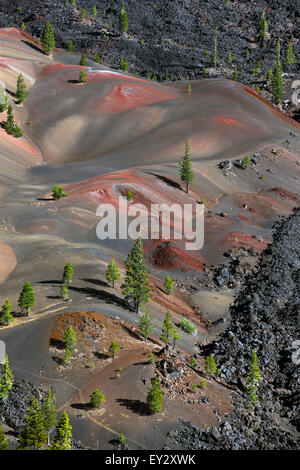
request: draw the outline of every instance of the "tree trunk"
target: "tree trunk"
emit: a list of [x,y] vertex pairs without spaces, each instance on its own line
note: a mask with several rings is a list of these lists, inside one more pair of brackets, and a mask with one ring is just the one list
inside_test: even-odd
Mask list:
[[186,181],[186,193],[189,193],[189,183],[190,182]]

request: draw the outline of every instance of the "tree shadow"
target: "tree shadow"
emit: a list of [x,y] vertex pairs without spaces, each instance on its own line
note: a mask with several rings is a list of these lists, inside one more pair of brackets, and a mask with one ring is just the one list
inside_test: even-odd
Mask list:
[[52,360],[58,364],[58,365],[62,365],[64,364],[64,360],[63,359],[56,356],[52,356]]
[[45,198],[39,197],[41,198],[37,198],[37,201],[52,201],[56,199],[53,197],[48,198],[44,197]]
[[121,406],[125,406],[128,410],[129,408],[133,413],[138,414],[142,416],[150,415],[151,414],[146,403],[142,402],[139,400],[127,399],[121,398],[116,400]]
[[22,42],[36,51],[37,51],[42,54],[45,55],[46,55],[43,50],[43,49],[40,48],[34,44],[33,44],[30,42],[25,40],[21,40],[21,42]]
[[99,359],[107,360],[108,359],[112,357],[109,354],[101,353],[97,351],[94,351],[93,354]]
[[99,300],[103,300],[105,303],[112,304],[119,306],[125,309],[127,305],[124,300],[119,298],[115,294],[109,293],[103,290],[98,290],[93,288],[85,287],[80,287],[68,286],[69,290],[83,294]]
[[107,282],[97,279],[85,278],[83,278],[79,279],[86,282],[87,282],[103,287],[110,287]]
[[62,297],[58,295],[54,296],[56,295],[51,295],[47,296],[48,299],[57,300],[61,299],[62,300],[64,299],[60,298]]
[[143,341],[143,337],[137,332],[134,331],[129,327],[123,324],[122,327],[129,335],[135,339],[137,339],[141,341]]
[[178,189],[182,190],[181,185],[167,177],[153,173],[149,172],[147,173],[150,174],[161,180],[167,184],[168,185],[174,188]]
[[54,347],[54,348],[62,350],[65,349],[65,342],[61,340],[54,338],[50,338],[49,341],[50,347]]
[[58,280],[41,280],[43,281],[38,281],[39,284],[62,284],[62,281]]
[[78,80],[71,79],[67,81],[69,83],[78,84],[81,82]]
[[83,410],[87,411],[92,409],[94,408],[92,404],[90,403],[73,403],[75,404],[71,404],[71,408],[82,410]]

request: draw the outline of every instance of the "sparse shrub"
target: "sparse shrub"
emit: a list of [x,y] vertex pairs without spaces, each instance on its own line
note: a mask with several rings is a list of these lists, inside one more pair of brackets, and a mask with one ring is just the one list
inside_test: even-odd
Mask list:
[[101,64],[102,63],[102,59],[100,55],[97,53],[96,53],[93,58],[94,62],[99,63],[97,64]]
[[128,19],[126,9],[124,3],[122,3],[122,6],[119,15],[120,25],[120,29],[122,33],[126,33],[128,29]]
[[68,262],[64,267],[64,269],[62,279],[62,283],[63,285],[72,284],[72,280],[74,272],[74,270],[71,262]]
[[154,364],[155,363],[155,359],[153,353],[150,353],[149,356],[149,362],[150,364]]
[[69,299],[69,290],[67,286],[63,285],[61,287],[60,295],[61,293],[61,297],[64,301],[65,300]]
[[97,13],[97,8],[95,4],[92,8],[92,12],[93,16],[95,16],[96,18],[98,11]]
[[123,434],[119,434],[118,439],[119,443],[121,444],[125,444],[126,440],[125,436]]
[[200,388],[204,389],[207,385],[207,383],[205,379],[202,379],[200,382]]
[[87,66],[86,56],[84,52],[82,52],[80,61],[79,65],[82,66]]
[[26,31],[27,27],[26,26],[23,22],[21,25],[21,29],[24,31]]
[[192,88],[191,84],[188,84],[187,89],[187,93],[190,94],[192,93]]
[[84,8],[82,8],[80,14],[80,19],[82,20],[86,18],[86,12]]

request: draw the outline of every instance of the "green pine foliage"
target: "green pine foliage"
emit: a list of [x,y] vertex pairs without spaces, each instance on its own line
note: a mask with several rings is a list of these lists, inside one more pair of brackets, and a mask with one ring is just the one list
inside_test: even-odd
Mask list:
[[9,364],[8,357],[6,354],[4,365],[3,363],[2,369],[2,373],[0,379],[0,401],[2,401],[6,402],[8,399],[10,395],[14,380],[14,376],[12,372],[9,367]]
[[143,244],[140,237],[133,248],[128,255],[125,265],[126,271],[123,284],[122,285],[122,290],[125,300],[128,304],[132,304],[133,309],[137,314],[141,305],[148,303],[150,295],[150,290],[148,278],[146,271],[146,267],[144,259]]
[[98,408],[102,405],[101,404],[106,402],[106,400],[104,394],[101,394],[99,390],[97,388],[90,396],[90,405],[94,408]]
[[205,368],[208,373],[214,375],[219,375],[220,372],[219,371],[217,367],[215,359],[212,353],[208,357],[206,357],[205,364]]
[[69,40],[66,47],[66,51],[73,54],[75,53],[75,46],[72,40]]
[[82,66],[87,66],[86,56],[84,52],[82,52],[80,61],[79,65]]
[[46,55],[50,55],[52,54],[55,47],[55,39],[53,30],[51,25],[49,21],[47,21],[42,35],[42,42],[44,51]]
[[106,273],[106,278],[109,283],[111,283],[112,287],[114,288],[116,283],[120,278],[121,277],[118,266],[116,263],[114,258],[113,257],[108,265]]
[[168,309],[162,326],[162,334],[160,338],[161,340],[167,344],[171,343],[172,333],[174,329],[174,328],[173,324],[171,320],[171,313]]
[[247,154],[242,160],[241,165],[243,169],[247,169],[250,165],[251,161],[250,162],[250,158]]
[[113,358],[115,358],[115,357],[120,350],[120,346],[118,344],[115,340],[112,340],[111,345],[110,343],[109,351]]
[[7,110],[7,97],[5,87],[0,82],[0,113],[1,113]]
[[179,170],[181,181],[185,182],[186,184],[186,192],[189,193],[189,186],[192,181],[193,181],[194,175],[192,170],[192,166],[190,158],[190,147],[188,142],[186,142],[185,147],[185,152],[184,157],[183,157],[181,162],[179,162]]
[[66,285],[68,284],[72,284],[72,277],[73,279],[74,270],[72,265],[73,264],[69,262],[65,265],[62,278],[62,284]]
[[127,59],[125,59],[121,58],[120,61],[120,66],[121,70],[125,71],[123,72],[128,72],[129,68],[129,65]]
[[0,451],[3,450],[8,450],[8,443],[5,437],[5,436],[1,422],[0,423]]
[[18,103],[21,104],[26,98],[29,95],[23,75],[20,73],[18,77],[17,82],[16,96],[18,100]]
[[86,18],[86,12],[84,8],[82,8],[80,14],[80,19],[82,20]]
[[80,70],[79,77],[79,82],[82,83],[87,83],[87,76],[85,71],[83,69],[81,72]]
[[190,321],[183,317],[181,317],[180,321],[178,324],[178,325],[185,333],[189,334],[193,334],[196,332],[196,328]]
[[259,363],[256,350],[253,350],[253,351],[249,366],[249,370],[247,378],[247,393],[253,405],[259,404],[258,403],[258,388],[261,381],[262,380],[259,365]]
[[128,29],[128,19],[125,5],[123,2],[122,5],[119,15],[120,25],[120,29],[122,33],[126,33]]
[[97,53],[96,53],[93,58],[93,61],[99,64],[103,63],[102,62],[102,59],[100,55]]
[[49,388],[42,402],[42,408],[44,419],[44,425],[47,433],[48,439],[48,445],[50,445],[50,434],[57,424],[57,415],[55,403],[55,397],[52,388]]
[[151,386],[149,389],[147,397],[147,405],[150,412],[154,414],[160,412],[162,408],[163,398],[164,393],[161,389],[159,378],[157,376],[151,379]]
[[98,13],[96,5],[95,4],[92,8],[92,12],[93,16],[95,16],[96,17]]
[[73,354],[71,349],[68,345],[65,349],[64,358],[64,364],[67,365],[69,364],[70,360],[73,356]]
[[234,65],[233,75],[233,79],[236,83],[238,80],[238,76],[237,67],[238,66]]
[[282,72],[281,55],[281,51],[280,40],[277,41],[276,54],[276,58],[273,67],[273,68],[272,91],[274,103],[279,105],[282,101],[283,93],[283,86],[284,82]]
[[50,450],[71,450],[72,431],[72,427],[69,422],[68,414],[64,411],[61,416],[60,420],[56,428],[56,434],[54,439],[51,445]]
[[265,12],[263,9],[260,20],[259,32],[259,36],[261,43],[265,43],[264,42],[268,37],[268,24],[265,16]]
[[23,286],[22,292],[21,293],[19,297],[18,304],[20,309],[20,313],[25,316],[28,316],[30,312],[30,308],[34,306],[35,302],[35,297],[34,292],[30,283],[30,282],[26,281]]
[[5,129],[7,133],[8,134],[18,138],[22,137],[23,133],[23,131],[14,123],[14,119],[12,107],[10,104],[8,107],[7,113],[8,113],[6,122],[4,124]]
[[77,344],[77,337],[76,332],[71,325],[64,333],[64,337],[65,347],[71,349],[73,352]]
[[63,188],[58,185],[54,185],[52,189],[52,196],[54,200],[58,200],[64,197],[67,197],[68,195]]
[[217,25],[214,32],[213,43],[213,48],[212,59],[212,63],[213,67],[216,67],[218,62],[218,27]]
[[62,299],[65,300],[69,299],[69,290],[67,286],[66,285],[62,285],[61,288],[60,294]]
[[0,314],[0,326],[8,326],[14,319],[13,315],[11,313],[12,309],[12,305],[9,300],[6,300],[1,309]]
[[139,323],[139,325],[140,331],[145,340],[146,341],[151,334],[153,329],[153,317],[151,313],[147,310],[141,317]]
[[164,288],[167,294],[169,295],[173,292],[174,286],[174,282],[170,276],[166,276],[164,283]]
[[292,65],[297,63],[296,57],[294,52],[293,49],[292,41],[290,39],[286,53],[285,64],[288,66]]
[[38,399],[33,398],[29,407],[25,421],[26,424],[19,437],[21,448],[26,449],[38,449],[44,447],[47,441],[47,434],[44,423],[44,419],[43,412],[40,405],[37,400]]
[[173,346],[175,347],[177,343],[177,341],[181,340],[180,339],[180,335],[179,332],[175,329],[173,329],[171,333],[171,335],[173,342]]

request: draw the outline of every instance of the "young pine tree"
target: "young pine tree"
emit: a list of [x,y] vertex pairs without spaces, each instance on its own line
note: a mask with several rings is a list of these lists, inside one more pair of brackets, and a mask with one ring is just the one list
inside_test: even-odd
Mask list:
[[109,350],[109,351],[111,354],[114,359],[116,355],[120,350],[120,347],[116,341],[114,340],[113,339],[110,345]]
[[75,53],[75,46],[72,40],[69,40],[66,47],[66,51],[73,54]]
[[30,283],[29,281],[25,282],[21,293],[19,297],[18,304],[19,305],[21,314],[25,316],[28,316],[30,312],[30,308],[34,306],[35,302],[35,297],[34,292]]
[[126,9],[124,3],[122,3],[122,6],[119,15],[120,25],[120,29],[122,33],[126,33],[128,29],[128,19]]
[[44,418],[42,410],[40,405],[37,400],[33,398],[29,407],[25,421],[25,426],[19,437],[20,442],[22,449],[38,449],[44,447],[47,441],[47,433],[44,424]]
[[148,338],[151,335],[153,327],[153,318],[150,312],[151,311],[147,311],[141,316],[139,324],[140,331],[145,340],[146,342]]
[[163,341],[167,344],[171,343],[172,333],[174,329],[171,319],[171,312],[168,310],[167,310],[165,319],[164,320],[162,327],[162,334],[160,338]]
[[123,284],[122,285],[122,291],[126,302],[132,302],[134,311],[138,314],[139,308],[142,304],[146,304],[149,300],[150,294],[150,288],[148,285],[148,280],[144,258],[143,245],[140,237],[133,248],[128,255],[125,265],[126,271]]
[[121,276],[120,277],[119,269],[113,257],[108,265],[106,273],[106,278],[109,283],[111,283],[113,288],[115,287],[115,283],[119,280]]
[[8,326],[14,319],[13,315],[11,314],[12,308],[12,306],[9,300],[6,300],[1,309],[0,314],[0,326]]
[[74,270],[72,266],[72,263],[68,262],[65,266],[62,278],[62,284],[66,285],[68,284],[72,284],[72,280],[74,272]]
[[60,294],[62,299],[65,300],[69,299],[69,290],[67,286],[66,285],[62,285],[61,288]]
[[205,363],[206,363],[205,367],[207,372],[210,374],[214,374],[219,375],[219,371],[216,364],[215,358],[214,358],[213,354],[211,354],[207,357],[206,358]]
[[49,388],[42,402],[42,408],[44,419],[44,425],[47,433],[48,439],[48,447],[50,444],[50,434],[57,424],[57,414],[55,404],[55,397],[52,388]]
[[9,366],[8,356],[6,355],[4,364],[3,365],[2,370],[2,374],[0,378],[0,401],[2,401],[6,402],[8,399],[11,392],[12,386],[13,386],[14,378],[13,374],[10,369]]
[[263,9],[260,20],[259,33],[259,37],[261,44],[264,44],[265,41],[268,37],[268,26],[267,21],[265,16],[265,12]]
[[42,41],[43,47],[45,54],[50,55],[52,54],[55,47],[55,39],[52,27],[49,21],[47,21],[42,35]]
[[170,276],[166,276],[164,283],[164,288],[167,294],[170,295],[173,291],[174,287],[174,282],[171,278]]
[[286,53],[285,63],[288,67],[289,66],[293,64],[296,64],[297,62],[295,54],[293,50],[292,42],[290,39]]
[[54,185],[52,189],[52,196],[54,200],[58,200],[64,197],[67,197],[68,195],[63,188],[58,185]]
[[104,394],[101,394],[99,390],[97,388],[90,396],[90,403],[91,407],[95,408],[99,408],[101,405],[101,404],[106,402],[106,400]]
[[80,19],[82,20],[86,18],[86,12],[84,8],[82,8],[80,14]]
[[75,348],[77,344],[77,336],[75,331],[71,325],[64,333],[64,340],[66,348],[70,348],[72,352]]
[[250,361],[249,368],[249,370],[247,378],[247,393],[252,403],[255,405],[258,403],[258,387],[261,381],[261,375],[259,365],[259,363],[256,350],[253,350],[252,357]]
[[79,65],[82,66],[87,66],[87,64],[86,57],[84,52],[82,52],[80,61]]
[[173,340],[173,346],[175,347],[177,343],[180,339],[180,335],[177,330],[173,329],[171,333],[171,336]]
[[23,131],[14,123],[14,119],[13,112],[11,105],[9,105],[8,108],[7,113],[8,113],[6,122],[5,122],[4,126],[7,133],[7,134],[12,135],[17,138],[22,137],[23,133]]
[[161,411],[162,407],[163,395],[165,394],[162,392],[158,376],[151,379],[151,386],[148,392],[147,399],[147,404],[148,408],[151,413],[157,413]]
[[182,181],[186,183],[186,192],[189,193],[189,186],[192,181],[193,181],[194,175],[192,169],[192,167],[190,157],[190,147],[188,141],[185,145],[185,154],[182,160],[179,164],[179,170],[180,176]]
[[0,84],[0,113],[5,112],[7,108],[7,97],[5,88],[3,84],[1,82]]
[[213,48],[212,59],[212,63],[213,67],[217,67],[216,66],[218,62],[218,27],[217,25],[214,32],[213,41]]
[[277,41],[276,53],[276,57],[273,68],[272,90],[273,98],[275,104],[279,104],[282,102],[283,92],[283,86],[284,82],[282,73],[281,56],[281,51],[280,40]]
[[16,96],[18,100],[18,103],[21,104],[26,98],[29,95],[23,75],[20,73],[18,77],[17,82]]
[[51,445],[50,450],[71,450],[72,430],[72,426],[70,425],[68,416],[66,412],[64,411],[61,416],[60,420],[56,428],[56,434],[54,439]]
[[94,62],[99,63],[97,64],[101,64],[102,63],[102,59],[100,55],[97,53],[96,53],[93,58]]
[[87,83],[87,76],[85,71],[83,69],[81,72],[80,70],[79,77],[79,82],[82,83]]
[[92,12],[93,16],[95,16],[96,18],[98,11],[97,13],[97,8],[95,4],[92,8]]
[[234,64],[233,79],[233,80],[237,82],[238,80],[237,66],[235,65]]
[[8,450],[8,443],[5,437],[5,436],[1,422],[0,423],[0,451],[3,450]]

